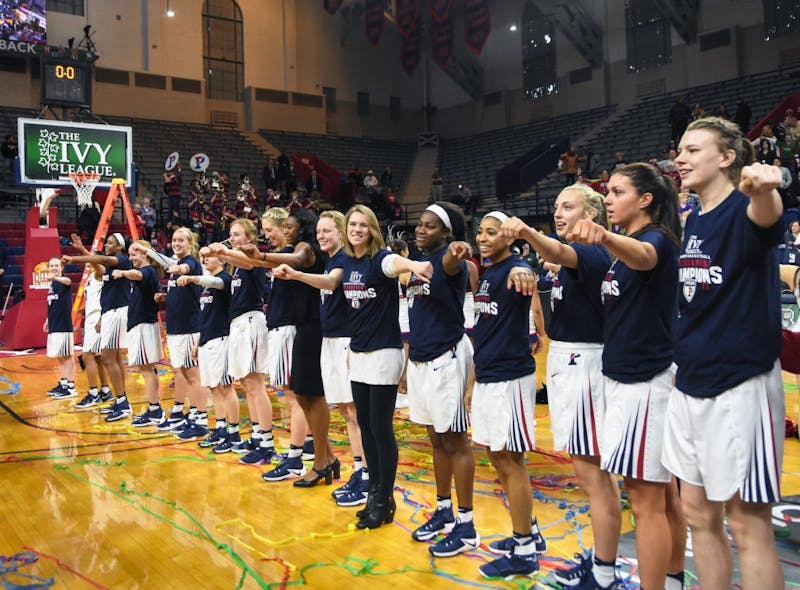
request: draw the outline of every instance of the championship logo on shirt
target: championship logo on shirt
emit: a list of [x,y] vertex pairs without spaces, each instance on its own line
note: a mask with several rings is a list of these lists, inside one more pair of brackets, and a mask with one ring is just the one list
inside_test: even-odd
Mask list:
[[420,296],[425,296],[430,295],[430,284],[422,282],[416,275],[412,275],[412,278],[407,287],[406,294],[409,309],[413,307],[415,297]]
[[377,295],[375,288],[367,288],[363,282],[364,276],[361,272],[353,270],[351,273],[348,281],[343,284],[343,289],[345,297],[350,302],[352,309],[359,309],[361,305],[361,301],[365,299],[374,299]]
[[201,312],[207,305],[211,305],[213,303],[214,297],[212,293],[205,288],[201,294],[200,301],[200,306]]
[[614,266],[616,263],[616,259],[606,274],[601,286],[601,294],[603,301],[607,301],[612,297],[618,297],[620,293],[619,283],[615,278],[615,271]]
[[488,315],[498,315],[499,309],[498,302],[492,301],[489,292],[491,284],[484,279],[480,285],[478,293],[474,296],[476,323],[480,317]]
[[709,290],[712,285],[720,285],[723,281],[722,267],[712,265],[710,256],[703,253],[701,248],[703,241],[693,235],[688,238],[685,252],[679,257],[679,281],[682,285],[682,292],[686,302],[691,302],[696,294],[698,286],[702,290]]

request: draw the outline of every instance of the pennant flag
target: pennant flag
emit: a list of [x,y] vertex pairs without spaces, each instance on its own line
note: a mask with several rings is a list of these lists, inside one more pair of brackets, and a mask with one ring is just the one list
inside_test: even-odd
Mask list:
[[377,46],[380,40],[383,31],[384,21],[384,15],[383,0],[365,0],[365,25],[366,37],[370,45]]
[[343,0],[323,0],[324,10],[333,16],[337,13],[343,2]]
[[488,0],[466,0],[464,12],[464,23],[465,43],[476,55],[480,55],[488,39],[491,29],[491,25]]
[[453,56],[453,34],[452,19],[449,17],[440,22],[432,21],[431,41],[432,45],[432,57],[434,61],[442,67],[448,66]]
[[417,0],[395,0],[395,23],[404,36],[408,35],[416,17],[417,5]]
[[436,23],[439,23],[446,20],[450,20],[451,11],[453,0],[428,0],[428,6],[430,15]]
[[410,77],[418,65],[420,60],[421,50],[421,17],[417,16],[414,20],[409,30],[408,34],[403,36],[401,40],[401,57],[402,67]]

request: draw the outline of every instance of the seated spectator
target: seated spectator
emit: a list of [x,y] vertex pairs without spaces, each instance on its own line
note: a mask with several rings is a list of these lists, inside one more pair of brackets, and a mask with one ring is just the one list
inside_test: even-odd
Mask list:
[[603,195],[608,195],[608,184],[610,177],[608,170],[602,170],[600,178],[590,184],[593,190]]
[[302,203],[300,202],[298,193],[296,190],[291,192],[291,196],[287,208],[290,213],[303,207]]
[[272,188],[268,188],[266,192],[265,199],[265,209],[281,206],[281,195],[273,190]]
[[134,225],[137,233],[141,240],[145,237],[146,228],[146,224],[142,212],[142,208],[139,203],[135,203],[132,208]]
[[800,243],[800,221],[796,220],[792,220],[790,224],[785,236],[785,243],[792,245]]
[[144,197],[142,207],[142,215],[145,221],[146,234],[146,238],[148,241],[152,241],[152,239],[156,221],[156,211],[152,204],[152,199],[149,197]]
[[312,195],[308,193],[302,193],[299,199],[300,207],[305,209],[309,209],[316,214],[317,212],[317,204],[316,199],[312,198]]
[[716,116],[726,119],[731,119],[731,116],[724,102],[719,105]]
[[696,103],[692,111],[691,118],[692,121],[702,118],[706,116],[704,108],[698,103]]
[[759,147],[755,154],[755,161],[759,162],[763,164],[772,165],[774,161],[778,156],[774,148],[774,144],[771,144],[766,138],[762,138],[759,143]]
[[676,165],[675,162],[668,162],[666,168],[664,175],[672,179],[676,187],[676,188],[680,189],[681,185],[681,177]]
[[671,164],[675,167],[675,160],[677,156],[677,151],[673,148],[669,148],[664,159],[658,161],[654,164],[664,173],[668,173],[668,165]]
[[610,171],[612,172],[618,168],[621,168],[627,165],[628,163],[625,158],[624,152],[618,150],[615,154],[615,159],[609,166]]
[[767,139],[774,149],[777,143],[777,139],[774,133],[773,128],[771,123],[765,123],[762,127],[760,135],[757,139],[753,140],[752,143],[753,147],[758,150],[760,146],[762,139]]

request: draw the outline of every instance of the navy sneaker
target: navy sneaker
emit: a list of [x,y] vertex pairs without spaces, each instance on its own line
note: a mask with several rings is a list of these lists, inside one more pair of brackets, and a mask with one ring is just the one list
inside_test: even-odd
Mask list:
[[151,425],[157,426],[159,424],[164,420],[165,415],[163,409],[159,406],[158,408],[153,410],[149,412],[150,419],[151,421]]
[[361,478],[355,483],[355,487],[352,488],[347,492],[336,497],[336,504],[345,507],[350,507],[368,503],[367,502],[369,486],[369,480]]
[[279,481],[290,478],[297,477],[301,477],[306,474],[306,469],[300,456],[293,458],[285,458],[273,469],[262,474],[262,478],[266,481]]
[[223,443],[214,448],[215,452],[232,452],[238,454],[243,455],[249,452],[246,441],[242,441],[238,436],[234,439],[231,439],[230,433],[226,441],[229,446],[227,450],[217,450]]
[[412,538],[418,541],[427,541],[433,538],[440,533],[448,533],[453,530],[455,523],[455,518],[453,514],[452,508],[442,508],[438,507],[427,522],[416,529],[412,534]]
[[436,557],[451,557],[463,552],[477,549],[480,544],[480,538],[475,529],[473,521],[467,522],[458,522],[447,536],[434,545],[429,547],[430,553]]
[[75,408],[82,410],[91,408],[102,404],[102,401],[99,395],[94,395],[88,394],[75,404]]
[[[509,555],[512,549],[517,544],[512,537],[507,537],[493,542],[488,545],[489,552],[498,555]],[[546,552],[547,548],[547,544],[545,539],[539,530],[536,518],[532,519],[532,528],[537,531],[533,536],[533,541],[535,545],[535,549],[536,553],[542,554]]]
[[153,422],[152,421],[150,409],[134,417],[131,424],[135,427],[147,427],[152,426]]
[[524,556],[516,555],[513,550],[509,555],[500,557],[479,567],[479,571],[485,578],[502,578],[510,580],[517,576],[532,576],[539,570],[538,556],[534,553]]
[[226,427],[222,426],[218,426],[204,439],[198,442],[198,446],[202,448],[209,448],[217,446],[221,441],[225,439],[226,431]]
[[73,398],[78,396],[77,391],[73,388],[74,389],[63,388],[58,392],[52,395],[53,399],[64,399]]
[[162,431],[168,431],[172,429],[175,425],[183,421],[185,421],[185,417],[182,412],[172,412],[168,417],[164,415],[161,420],[156,426],[157,430]]
[[67,388],[63,387],[59,382],[54,388],[50,389],[47,393],[49,396],[54,397],[62,392],[62,390],[64,390]]
[[110,422],[116,421],[131,416],[132,412],[130,404],[127,400],[120,403],[115,403],[111,412],[106,415],[105,421]]
[[580,584],[587,583],[588,578],[594,578],[592,573],[593,561],[593,550],[587,554],[575,553],[573,563],[569,568],[561,570],[556,569],[553,573],[556,580],[564,586],[572,587],[576,587]]
[[100,397],[103,402],[107,402],[112,400],[114,397],[113,393],[110,389],[104,392],[101,388],[100,393]]
[[355,488],[359,487],[363,478],[363,469],[359,469],[353,471],[347,482],[343,485],[334,490],[331,494],[335,499],[342,495],[352,492]]
[[315,458],[315,451],[314,446],[313,439],[305,441],[303,445],[302,452],[302,457],[301,457],[303,461],[313,461]]
[[274,447],[264,448],[259,446],[256,449],[249,452],[247,454],[240,458],[239,462],[248,465],[256,465],[269,463],[275,455]]
[[194,440],[200,438],[207,437],[209,432],[207,427],[193,422],[188,422],[187,424],[176,436],[181,440]]

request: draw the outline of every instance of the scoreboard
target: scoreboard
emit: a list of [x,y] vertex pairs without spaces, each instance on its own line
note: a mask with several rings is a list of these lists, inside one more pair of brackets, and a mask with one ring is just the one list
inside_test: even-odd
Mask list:
[[90,63],[46,56],[41,57],[41,104],[46,105],[85,108],[91,108],[91,68]]

